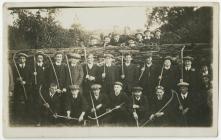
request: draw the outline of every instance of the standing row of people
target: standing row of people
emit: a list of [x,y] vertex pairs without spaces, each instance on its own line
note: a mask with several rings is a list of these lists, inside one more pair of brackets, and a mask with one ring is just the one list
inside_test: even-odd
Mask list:
[[[26,63],[27,55],[23,53],[18,53],[18,63],[15,63],[14,75],[14,99],[12,115],[16,124],[28,119],[35,120],[38,124],[42,122],[65,123],[72,124],[69,122],[82,122],[89,117],[93,120],[98,120],[99,115],[105,114],[105,118],[101,116],[102,122],[107,125],[133,125],[134,119],[140,121],[136,124],[143,124],[148,118],[151,120],[157,120],[162,116],[167,116],[152,124],[155,125],[165,125],[176,125],[180,124],[180,113],[185,114],[188,112],[193,112],[192,117],[185,117],[184,122],[189,121],[188,125],[209,125],[208,119],[211,115],[211,104],[208,100],[211,96],[201,91],[203,84],[199,84],[198,80],[201,80],[198,75],[196,70],[192,66],[193,58],[188,56],[184,58],[183,79],[180,80],[181,74],[179,68],[173,66],[171,57],[165,57],[163,67],[155,66],[152,61],[152,55],[148,54],[146,59],[144,65],[140,67],[132,63],[132,55],[127,53],[124,57],[124,62],[122,66],[117,66],[112,63],[113,59],[113,55],[106,53],[104,63],[101,67],[95,64],[93,54],[88,54],[86,64],[79,64],[81,57],[79,54],[73,54],[65,55],[61,52],[57,52],[54,56],[54,62],[51,57],[46,55],[42,52],[38,52],[34,57],[36,59],[35,63],[31,66]],[[167,102],[166,111],[159,111]],[[50,65],[45,63],[45,59],[49,59]],[[197,119],[198,115],[202,115],[201,119]],[[68,63],[63,63],[64,58]],[[189,100],[186,101],[182,95]],[[207,74],[202,77],[209,77]],[[102,98],[98,98],[100,94]],[[164,120],[165,122],[158,123]]]

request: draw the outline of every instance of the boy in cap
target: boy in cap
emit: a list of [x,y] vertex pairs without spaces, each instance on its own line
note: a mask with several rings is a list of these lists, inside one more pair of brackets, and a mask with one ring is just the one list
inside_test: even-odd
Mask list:
[[54,125],[60,123],[60,119],[56,116],[59,115],[60,115],[62,111],[61,100],[61,94],[58,90],[58,87],[56,83],[51,83],[49,88],[47,89],[43,89],[39,91],[41,95],[41,97],[40,95],[42,105],[41,108],[41,112],[38,112],[41,114],[40,123],[42,123],[44,125]]
[[148,116],[149,110],[149,104],[148,99],[144,96],[142,92],[143,88],[141,87],[133,87],[132,92],[132,104],[133,116],[136,121],[137,119],[139,123],[145,122],[144,121],[149,115]]
[[[88,96],[89,110],[89,116],[93,117],[94,119],[95,115],[95,111],[96,111],[96,115],[98,116],[106,112],[109,108],[109,101],[107,95],[102,93],[101,90],[101,85],[99,84],[94,84],[90,87],[92,92],[88,93],[91,94],[89,98]],[[102,118],[98,120],[100,121],[98,122],[103,123],[104,119]],[[93,103],[92,101],[93,99]],[[93,107],[94,105],[94,109]]]
[[[178,75],[178,71],[176,67],[172,65],[172,57],[170,56],[166,56],[164,59],[163,67],[163,71],[159,71],[158,73],[159,77],[159,81],[161,81],[160,85],[162,85],[165,89],[166,93],[169,93],[171,89],[176,90],[176,84],[179,80]],[[162,72],[162,77],[161,75]],[[159,70],[161,70],[160,68]]]
[[137,45],[139,46],[143,45],[143,34],[140,32],[139,32],[135,34],[136,40]]
[[151,99],[155,89],[155,87],[157,84],[157,72],[156,72],[158,68],[157,67],[154,63],[153,65],[152,58],[152,53],[147,53],[146,55],[146,59],[144,65],[140,70],[139,77],[140,78],[139,83],[143,89],[143,94],[149,99]]
[[104,38],[103,42],[102,47],[105,47],[110,45],[111,38],[108,36],[104,36]]
[[160,29],[156,29],[154,34],[153,43],[157,45],[160,45],[162,40],[161,35],[161,30]]
[[201,112],[200,103],[199,101],[201,98],[195,94],[192,93],[188,91],[189,83],[185,82],[181,82],[176,85],[179,87],[180,91],[179,98],[181,102],[182,106],[182,111],[181,109],[180,114],[185,116],[185,118],[180,117],[179,116],[181,125],[194,126],[198,126],[201,119],[200,114]]
[[112,125],[123,126],[128,124],[131,118],[130,117],[129,107],[130,105],[130,100],[126,94],[122,91],[123,84],[120,82],[115,82],[113,87],[114,89],[114,90],[110,95],[109,97],[110,101],[110,107],[113,108],[118,108],[118,110],[116,110],[113,112],[111,114],[110,122]]
[[157,85],[155,94],[152,99],[151,101],[150,99],[150,110],[151,108],[150,114],[151,114],[149,118],[152,122],[151,124],[154,126],[173,126],[175,125],[177,121],[178,107],[176,99],[174,93],[169,94],[168,92],[166,95],[164,87],[160,86],[158,86]]
[[121,43],[120,35],[118,34],[114,34],[113,37],[110,42],[110,45],[115,46],[120,46],[122,42]]
[[148,29],[144,31],[144,41],[143,39],[144,44],[148,45],[152,44],[152,38],[151,31]]
[[73,121],[69,123],[77,125],[79,124],[82,124],[85,117],[86,112],[88,108],[88,105],[85,98],[80,93],[80,89],[79,85],[70,85],[69,88],[70,89],[67,96],[66,101],[66,110],[67,118],[78,118],[78,121]]
[[29,107],[30,100],[30,96],[29,92],[31,80],[30,78],[31,76],[30,71],[30,67],[27,65],[26,60],[28,56],[24,53],[19,53],[18,56],[18,63],[14,64],[16,65],[18,69],[14,68],[13,72],[14,84],[14,94],[13,99],[14,103],[13,106],[14,110],[14,114],[12,115],[15,122],[16,123],[23,123],[27,121],[27,118],[30,112],[28,111],[30,111],[28,107]]
[[136,81],[137,83],[138,71],[138,66],[134,64],[132,64],[132,55],[130,53],[126,53],[124,59],[125,61],[123,65],[123,69],[121,68],[120,67],[121,72],[120,70],[121,76],[121,80],[124,85],[124,90],[128,96],[129,95],[131,94],[131,90],[134,85],[135,87]]
[[120,76],[118,67],[112,64],[113,59],[113,55],[109,54],[106,54],[105,57],[105,63],[103,67],[101,67],[101,71],[102,75],[101,73],[102,81],[102,89],[108,96],[113,90],[113,85],[115,81],[118,81],[118,79]]
[[88,54],[87,59],[87,64],[84,64],[83,66],[84,78],[83,82],[83,86],[85,97],[87,97],[85,96],[89,97],[89,91],[91,87],[91,85],[99,81],[99,67],[95,64],[94,63],[94,55],[92,54]]

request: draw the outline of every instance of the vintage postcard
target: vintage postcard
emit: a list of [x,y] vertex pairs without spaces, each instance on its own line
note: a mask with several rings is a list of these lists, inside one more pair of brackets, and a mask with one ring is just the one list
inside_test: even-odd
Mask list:
[[214,2],[134,2],[74,2],[70,3],[6,2],[3,6],[3,73],[4,82],[3,97],[3,126],[4,136],[8,138],[14,137],[105,137],[122,136],[126,137],[163,136],[217,136],[218,118],[218,38],[219,4]]

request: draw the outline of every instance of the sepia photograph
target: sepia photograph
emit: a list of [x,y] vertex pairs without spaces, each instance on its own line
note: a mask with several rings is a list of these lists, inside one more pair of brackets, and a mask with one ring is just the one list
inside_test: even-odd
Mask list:
[[53,3],[18,3],[8,2],[3,5],[3,18],[3,68],[4,87],[3,102],[3,129],[5,137],[70,137],[115,136],[217,136],[218,112],[218,3],[187,3],[177,2],[173,3],[130,2],[103,2]]

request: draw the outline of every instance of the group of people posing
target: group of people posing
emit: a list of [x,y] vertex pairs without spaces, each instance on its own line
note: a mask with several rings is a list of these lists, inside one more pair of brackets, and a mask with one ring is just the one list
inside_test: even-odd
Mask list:
[[[97,65],[94,61],[94,54],[87,54],[85,63],[80,64],[81,56],[75,53],[70,53],[66,55],[59,51],[54,54],[53,58],[50,56],[40,51],[33,55],[34,64],[27,63],[26,59],[32,59],[24,53],[19,53],[15,55],[18,57],[13,57],[14,66],[10,75],[14,82],[13,87],[10,91],[12,97],[12,104],[10,112],[10,116],[11,123],[16,124],[43,126],[54,125],[81,126],[138,126],[210,126],[212,118],[212,98],[211,73],[206,65],[202,70],[196,70],[192,65],[193,58],[189,56],[183,57],[184,63],[182,68],[175,67],[172,62],[172,57],[169,56],[165,57],[161,66],[155,65],[152,61],[152,53],[147,53],[144,64],[140,66],[132,63],[133,56],[129,53],[125,54],[121,66],[117,66],[112,63],[114,58],[113,54],[105,54],[103,65]],[[65,59],[67,63],[63,63]]]

